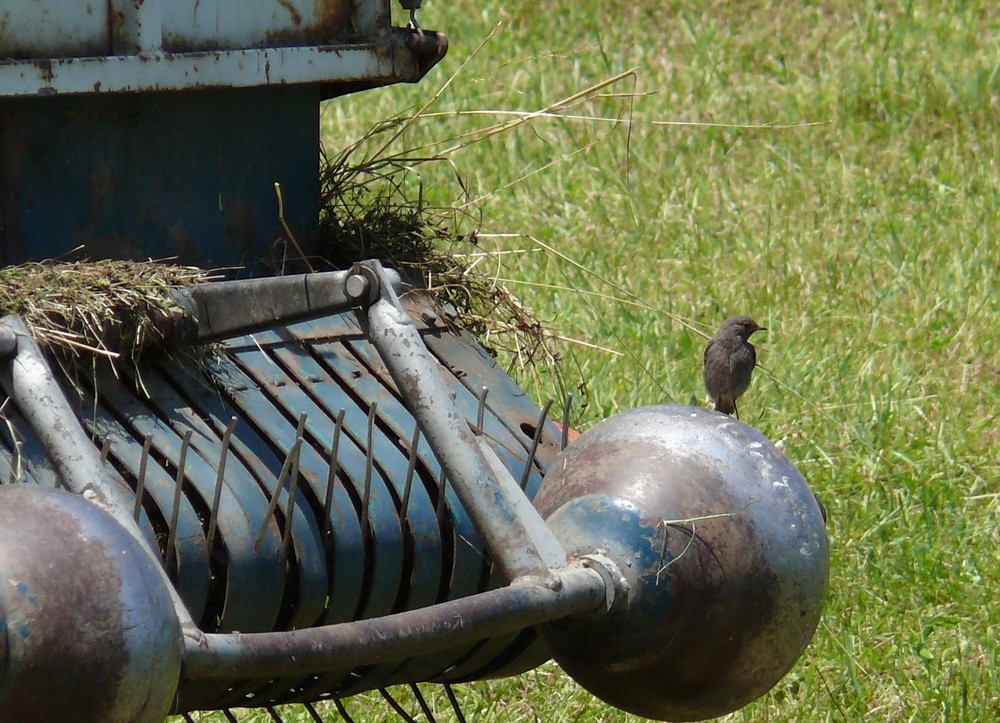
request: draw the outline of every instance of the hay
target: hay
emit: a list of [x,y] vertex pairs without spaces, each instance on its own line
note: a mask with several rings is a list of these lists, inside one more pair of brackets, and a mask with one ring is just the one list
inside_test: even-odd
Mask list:
[[58,353],[63,360],[98,355],[113,359],[123,355],[134,360],[143,349],[163,341],[159,322],[179,310],[172,297],[171,290],[213,280],[214,276],[197,268],[150,261],[145,262],[105,260],[64,263],[52,261],[26,263],[0,270],[0,315],[22,314],[38,342]]

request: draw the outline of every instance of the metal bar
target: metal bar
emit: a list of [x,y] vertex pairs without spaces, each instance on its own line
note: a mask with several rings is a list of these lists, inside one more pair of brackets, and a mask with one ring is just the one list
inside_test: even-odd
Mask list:
[[153,439],[151,434],[147,434],[144,439],[139,466],[133,511],[133,518],[137,524],[141,514],[146,481],[146,474],[150,451]]
[[419,457],[418,449],[420,440],[420,430],[419,426],[415,425],[410,447],[407,469],[404,486],[404,490],[401,501],[400,508],[400,513],[401,519],[406,520],[408,511],[416,465]]
[[446,694],[454,712],[458,723],[466,723],[465,717],[458,700],[454,692],[452,685],[445,683],[443,686]]
[[411,683],[409,687],[418,703],[418,704],[428,721],[432,723],[436,723],[436,719],[425,698],[416,683]]
[[570,412],[574,397],[573,392],[568,392],[565,397],[564,407],[562,421],[561,439],[560,444],[560,449],[563,450],[568,446],[570,427]]
[[418,723],[402,706],[390,692],[389,690],[381,686],[378,691],[382,697],[405,723]]
[[473,521],[509,581],[526,574],[546,574],[550,568],[557,568],[566,564],[566,553],[504,466],[495,469],[488,461],[469,425],[468,421],[460,412],[433,359],[390,285],[382,282],[382,267],[376,262],[365,262],[365,268],[377,278],[381,298],[367,309],[368,333],[441,464]]
[[336,418],[331,445],[331,456],[329,461],[327,485],[324,502],[321,533],[324,540],[329,532],[331,521],[330,517],[333,498],[334,487],[336,483],[336,478],[340,467],[339,458],[340,442],[346,410],[341,408]]
[[426,42],[416,43],[409,39],[417,34],[411,31],[395,30],[378,42],[318,46],[173,53],[151,52],[137,54],[70,58],[0,60],[0,81],[6,97],[48,94],[93,94],[95,81],[101,80],[100,93],[156,91],[268,86],[299,83],[369,82],[373,84],[418,80],[447,50],[445,35],[425,32]]
[[264,539],[269,522],[277,507],[279,499],[283,486],[285,478],[290,474],[293,464],[293,460],[299,453],[299,449],[304,440],[299,434],[294,442],[285,459],[281,470],[277,479],[275,489],[266,512],[256,539],[254,549],[258,551]]
[[169,525],[168,537],[165,552],[165,560],[169,563],[175,553],[177,526],[184,480],[187,455],[191,443],[192,431],[188,429],[184,435],[181,446],[177,466],[174,494]]
[[[353,303],[345,294],[345,283],[351,272],[338,271],[284,276],[224,281],[192,286],[174,291],[173,296],[187,321],[177,341],[183,343],[216,341],[330,314],[342,313],[350,309]],[[390,271],[387,277],[388,283],[398,286],[400,282],[397,272]]]
[[482,435],[485,415],[486,400],[488,393],[488,388],[483,385],[479,397],[479,401],[477,409],[477,414],[475,432],[478,435]]
[[529,448],[527,459],[524,466],[519,487],[524,490],[530,475],[548,414],[553,404],[553,400],[549,399],[541,410],[537,423],[536,423],[532,442]]
[[597,571],[578,565],[571,565],[542,580],[536,577],[518,578],[509,586],[424,608],[348,623],[282,632],[233,634],[208,634],[185,631],[184,667],[182,673],[185,678],[236,679],[310,675],[405,659],[519,630],[553,620],[597,609],[606,604],[606,583]]
[[211,508],[207,538],[207,548],[210,555],[212,550],[217,530],[218,515],[220,506],[223,486],[225,482],[225,472],[231,439],[237,425],[237,417],[233,416],[222,437],[222,446],[217,471],[216,481]]

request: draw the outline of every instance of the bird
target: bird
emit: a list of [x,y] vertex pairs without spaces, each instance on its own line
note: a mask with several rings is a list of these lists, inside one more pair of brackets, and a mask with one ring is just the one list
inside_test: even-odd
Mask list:
[[761,326],[749,316],[737,315],[728,319],[723,323],[718,332],[709,342],[705,350],[703,375],[705,386],[715,405],[715,410],[728,414],[734,414],[739,418],[736,402],[746,391],[750,383],[753,370],[756,365],[756,349],[748,340],[756,331],[766,331],[766,327]]

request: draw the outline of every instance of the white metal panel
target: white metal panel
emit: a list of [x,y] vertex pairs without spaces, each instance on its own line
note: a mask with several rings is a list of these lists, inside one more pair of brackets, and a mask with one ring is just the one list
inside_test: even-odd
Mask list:
[[[325,44],[343,27],[350,17],[352,0],[165,0],[162,4],[163,47],[167,50],[176,51],[278,47]],[[356,4],[383,4],[386,0],[353,0]]]
[[0,8],[0,57],[13,58],[56,58],[107,55],[111,48],[108,2],[104,0],[90,0],[83,2],[76,0],[5,0]]

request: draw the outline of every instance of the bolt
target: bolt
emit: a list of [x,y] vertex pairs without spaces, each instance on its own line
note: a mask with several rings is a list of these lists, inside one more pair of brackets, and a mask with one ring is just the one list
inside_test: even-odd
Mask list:
[[364,275],[358,274],[350,274],[345,282],[344,290],[347,297],[353,302],[361,302],[368,298],[370,287],[370,282]]

